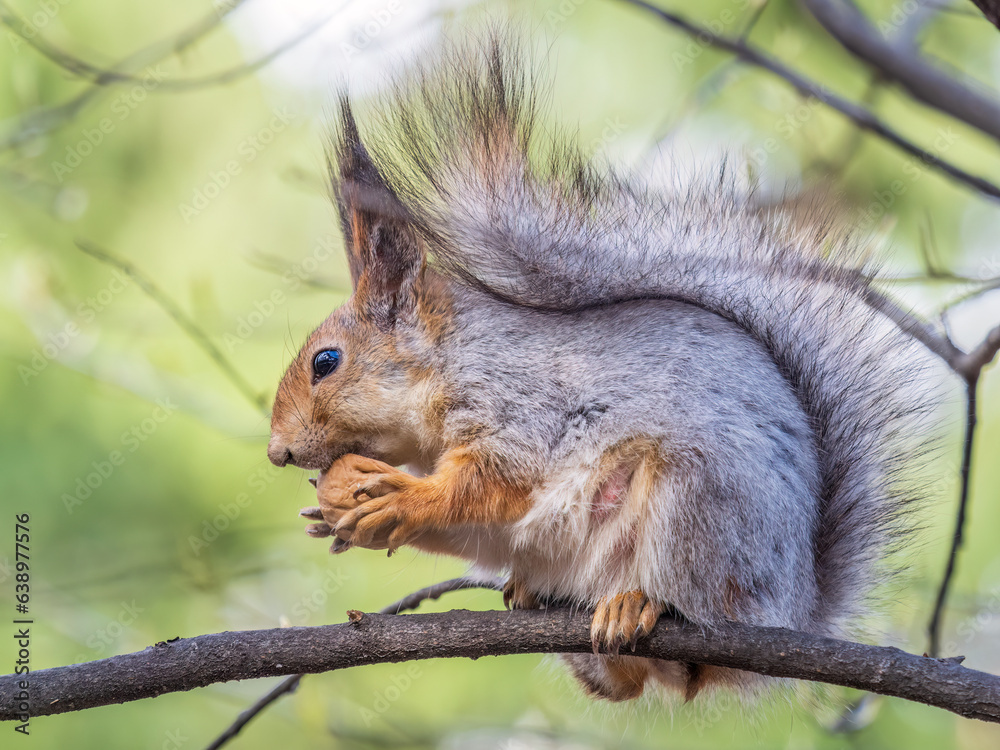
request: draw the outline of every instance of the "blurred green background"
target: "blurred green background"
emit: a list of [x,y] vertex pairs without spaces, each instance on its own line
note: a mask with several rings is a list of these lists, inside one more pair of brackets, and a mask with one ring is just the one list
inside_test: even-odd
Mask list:
[[[30,513],[34,670],[134,651],[174,636],[343,621],[347,609],[374,610],[428,583],[463,573],[463,564],[404,551],[392,558],[362,549],[336,558],[304,534],[296,510],[312,502],[304,471],[272,468],[265,455],[270,397],[285,366],[311,328],[346,297],[348,280],[322,170],[323,115],[337,84],[346,79],[362,97],[410,54],[490,17],[512,18],[551,55],[552,110],[611,160],[635,165],[657,149],[683,163],[725,150],[741,155],[774,201],[814,192],[837,195],[847,221],[876,237],[895,273],[920,274],[922,253],[931,252],[943,268],[976,280],[1000,275],[999,206],[919,164],[783,85],[614,0],[488,3],[434,2],[227,2],[126,3],[121,0],[21,0],[1,6],[8,25],[0,27],[0,355],[2,509],[0,602],[13,607],[14,514]],[[1000,746],[998,728],[904,701],[878,700],[853,734],[830,732],[837,713],[824,701],[781,699],[749,711],[725,701],[706,706],[665,708],[654,700],[618,708],[588,703],[550,658],[520,657],[378,666],[307,677],[296,694],[272,707],[229,745],[235,748],[301,747],[980,748]],[[879,85],[791,1],[713,0],[670,5],[730,36],[753,25],[750,40],[839,93],[863,101],[910,138],[979,174],[1000,180],[1000,152],[988,138]],[[276,681],[225,684],[140,702],[33,720],[29,739],[1,726],[4,747],[201,748]],[[970,523],[943,641],[975,668],[1000,672],[1000,558],[999,377],[990,371],[984,381]],[[911,579],[892,591],[880,641],[919,651],[952,524],[959,450],[956,398],[943,416],[950,438],[942,458],[929,468],[938,492],[918,544],[905,552]],[[964,1],[929,9],[912,1],[862,3],[885,35],[915,34],[920,48],[994,92],[1000,72],[1000,33]],[[1000,318],[997,293],[954,308],[948,319],[957,341],[971,346]],[[969,283],[906,283],[896,290],[905,301],[930,315],[970,288]],[[95,83],[85,69],[75,74],[38,52],[28,39],[134,77]],[[425,608],[498,608],[499,594],[464,591]],[[157,300],[80,245],[130,263],[167,301]],[[190,317],[217,350],[214,360],[179,321]],[[0,649],[0,670],[12,672],[15,652],[10,637]],[[267,54],[311,28],[315,32],[270,61]]]

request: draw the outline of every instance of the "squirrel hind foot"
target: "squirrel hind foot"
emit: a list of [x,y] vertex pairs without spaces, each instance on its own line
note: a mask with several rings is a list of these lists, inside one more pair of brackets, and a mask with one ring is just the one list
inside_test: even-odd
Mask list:
[[573,654],[562,657],[569,667],[573,675],[589,696],[614,702],[618,702],[635,699],[642,695],[646,681],[650,674],[648,660],[640,657]]
[[510,610],[525,609],[538,609],[541,603],[537,595],[532,591],[528,589],[522,581],[512,574],[505,583],[503,589],[503,600],[505,608]]
[[577,654],[569,654],[561,657],[584,690],[591,697],[616,702],[636,699],[643,694],[648,679],[680,694],[685,704],[689,703],[705,689],[713,686],[737,689],[744,686],[745,677],[734,670],[687,662],[668,662],[641,657]]

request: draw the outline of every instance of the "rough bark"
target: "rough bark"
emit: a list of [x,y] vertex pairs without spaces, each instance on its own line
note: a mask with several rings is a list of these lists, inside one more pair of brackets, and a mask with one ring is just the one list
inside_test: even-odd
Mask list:
[[[41,716],[148,698],[226,681],[303,673],[314,673],[370,664],[447,657],[478,657],[522,653],[590,652],[590,614],[560,609],[547,611],[483,612],[455,611],[437,614],[399,616],[351,613],[352,622],[336,625],[222,633],[163,643],[138,652],[82,664],[39,671],[29,675],[30,716]],[[805,679],[852,687],[940,707],[966,717],[1000,723],[1000,677],[965,668],[953,660],[916,656],[895,648],[864,645],[781,629],[733,625],[711,632],[664,617],[649,638],[637,645],[636,655],[732,667],[778,677]],[[19,675],[0,677],[0,720],[18,717]]]

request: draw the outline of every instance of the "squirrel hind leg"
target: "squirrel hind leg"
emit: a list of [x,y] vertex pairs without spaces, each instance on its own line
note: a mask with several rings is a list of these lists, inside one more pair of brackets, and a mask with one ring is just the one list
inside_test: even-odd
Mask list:
[[638,698],[643,692],[646,681],[650,674],[648,660],[640,657],[572,654],[562,656],[576,679],[590,696],[610,701],[617,702]]

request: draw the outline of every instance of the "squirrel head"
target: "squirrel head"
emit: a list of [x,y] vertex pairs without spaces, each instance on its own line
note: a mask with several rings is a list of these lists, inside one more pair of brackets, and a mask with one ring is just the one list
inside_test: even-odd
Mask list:
[[275,465],[325,470],[344,453],[357,453],[395,465],[418,461],[434,442],[423,415],[433,413],[440,398],[432,378],[435,348],[443,333],[447,295],[441,280],[427,269],[425,247],[408,216],[408,212],[385,181],[362,144],[347,100],[341,102],[341,130],[328,159],[334,197],[340,216],[353,288],[350,300],[332,313],[309,337],[281,380],[273,405],[268,456]]

